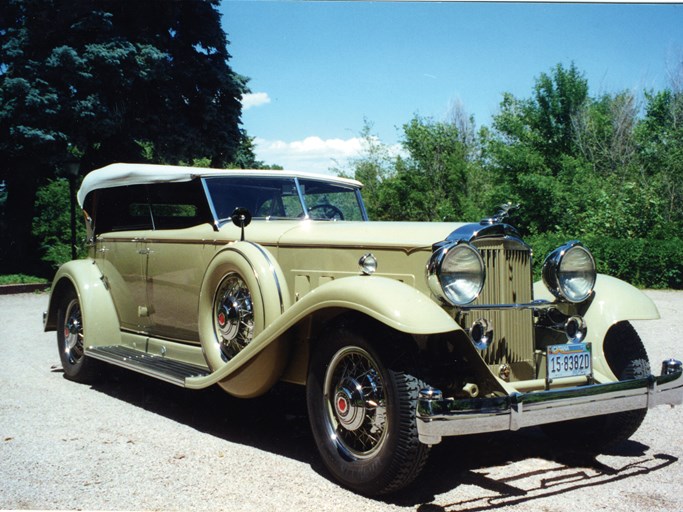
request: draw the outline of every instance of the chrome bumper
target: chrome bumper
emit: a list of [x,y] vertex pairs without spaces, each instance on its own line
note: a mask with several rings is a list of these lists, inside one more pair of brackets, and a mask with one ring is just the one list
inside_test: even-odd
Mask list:
[[473,399],[442,399],[438,390],[428,389],[421,391],[417,406],[417,427],[420,442],[430,445],[438,444],[444,436],[454,436],[510,430],[514,431],[526,427],[575,419],[653,407],[666,404],[673,406],[683,404],[683,373],[679,367],[672,372],[656,377],[651,375],[647,378],[539,392],[517,393],[502,397]]

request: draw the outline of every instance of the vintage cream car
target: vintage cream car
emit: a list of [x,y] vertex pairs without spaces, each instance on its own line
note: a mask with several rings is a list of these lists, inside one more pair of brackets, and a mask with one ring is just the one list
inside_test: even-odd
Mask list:
[[629,320],[659,318],[655,306],[644,294],[620,280],[597,274],[591,252],[578,242],[568,242],[545,259],[542,282],[532,283],[531,250],[514,228],[505,223],[506,209],[478,223],[369,222],[360,194],[361,184],[353,180],[283,171],[226,171],[165,166],[116,164],[88,173],[77,196],[88,226],[89,258],[64,264],[55,275],[44,329],[57,331],[58,348],[66,376],[77,381],[92,379],[103,361],[195,390],[217,384],[234,396],[248,398],[264,394],[280,380],[305,386],[311,429],[324,464],[339,483],[367,496],[392,492],[409,484],[424,467],[430,447],[448,437],[541,425],[549,435],[596,449],[631,436],[651,406],[683,403],[681,362],[664,360],[660,377],[651,375],[645,349]]

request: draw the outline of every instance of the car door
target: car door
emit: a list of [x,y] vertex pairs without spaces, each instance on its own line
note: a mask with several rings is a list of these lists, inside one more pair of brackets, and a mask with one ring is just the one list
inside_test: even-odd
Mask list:
[[198,343],[197,312],[199,293],[205,269],[215,253],[217,246],[223,243],[213,241],[216,234],[212,225],[213,220],[200,181],[156,184],[149,187],[150,208],[153,214],[154,233],[147,241],[148,262],[146,267],[147,299],[150,315],[150,334],[159,338]]
[[147,238],[151,234],[152,222],[144,186],[126,186],[107,189],[97,192],[94,220],[95,226],[95,260],[112,295],[122,330],[144,334],[148,332],[150,322],[149,318],[148,287],[146,276],[148,264],[148,255]]

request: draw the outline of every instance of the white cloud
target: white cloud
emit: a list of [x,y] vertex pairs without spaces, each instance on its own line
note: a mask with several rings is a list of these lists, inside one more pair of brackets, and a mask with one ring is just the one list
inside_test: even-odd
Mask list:
[[278,140],[268,140],[257,137],[254,142],[257,159],[269,164],[282,165],[285,169],[319,173],[330,173],[330,167],[344,167],[350,159],[360,156],[363,149],[363,139],[355,137],[348,139],[323,139],[317,136],[311,136],[301,140],[289,142]]
[[253,107],[257,107],[268,104],[272,101],[266,92],[258,92],[256,93],[247,93],[242,96],[242,104],[243,110],[248,110]]

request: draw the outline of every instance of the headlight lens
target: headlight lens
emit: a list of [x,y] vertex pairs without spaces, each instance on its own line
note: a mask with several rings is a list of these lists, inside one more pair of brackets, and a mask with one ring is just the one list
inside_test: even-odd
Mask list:
[[484,264],[479,252],[472,246],[464,242],[458,242],[438,249],[432,255],[427,267],[427,279],[430,289],[436,296],[453,305],[460,306],[468,304],[475,300],[483,288],[485,277]]
[[543,280],[547,287],[556,297],[574,303],[582,302],[592,294],[596,279],[596,271],[595,264],[592,254],[580,242],[574,241],[566,244],[553,251],[546,259],[543,266]]

